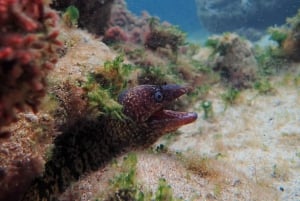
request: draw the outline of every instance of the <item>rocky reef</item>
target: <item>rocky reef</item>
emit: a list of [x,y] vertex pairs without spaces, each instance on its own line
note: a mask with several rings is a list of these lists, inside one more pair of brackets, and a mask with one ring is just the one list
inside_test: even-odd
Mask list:
[[46,92],[46,77],[48,73],[54,66],[57,60],[56,47],[62,44],[57,39],[59,32],[54,29],[58,18],[55,12],[52,10],[40,0],[17,1],[13,0],[10,1],[0,0],[0,27],[1,25],[0,53],[0,127],[16,120],[16,111],[23,111],[28,107],[36,111],[41,101]]
[[[1,28],[0,51],[0,126],[3,130],[0,135],[0,200],[17,201],[27,192],[26,200],[36,200],[32,195],[42,198],[68,201],[81,200],[133,200],[248,200],[299,200],[299,166],[300,162],[299,141],[299,91],[300,81],[299,58],[299,14],[288,19],[285,25],[272,27],[268,31],[273,42],[265,46],[255,45],[238,34],[230,32],[209,37],[203,46],[186,41],[186,34],[177,27],[145,13],[137,17],[127,10],[125,0],[89,1],[85,2],[54,0],[51,7],[61,10],[58,16],[42,0],[0,0],[0,22]],[[142,125],[170,115],[170,110],[184,110],[197,111],[199,117],[195,123],[163,137],[147,150],[142,151],[157,139],[146,136],[136,138],[132,137],[149,130],[149,126],[139,128],[123,110],[124,106],[136,107],[137,103],[146,104],[137,108],[149,110],[149,102],[139,99],[143,93],[133,96],[122,90],[143,84],[159,85],[161,90],[171,83],[189,85],[186,96],[167,105],[169,113],[156,113]],[[256,1],[201,1],[215,16],[221,8],[233,11],[231,17],[241,11],[226,5],[240,5],[245,15],[253,17],[251,23],[245,17],[241,18],[255,29],[263,30],[267,23],[255,28],[258,18],[252,16],[253,7],[275,6],[272,1],[260,3]],[[70,3],[76,12],[73,19],[66,17]],[[161,94],[156,92],[153,99],[161,101]],[[138,140],[140,146],[132,146],[132,139]],[[11,107],[8,112],[3,109],[3,105]],[[19,101],[9,106],[10,99]],[[119,137],[119,133],[130,133],[126,136]],[[124,94],[131,98],[126,103]],[[220,22],[214,23],[206,26],[217,26]],[[122,155],[128,151],[135,152],[128,155]],[[131,125],[130,132],[123,132]],[[225,29],[228,22],[219,27]],[[184,118],[184,112],[176,114]],[[108,155],[99,157],[100,152]],[[232,30],[240,29],[230,25]],[[165,124],[155,125],[156,129]],[[291,6],[288,0],[285,6]],[[197,114],[193,113],[193,121]]]
[[256,31],[264,31],[267,27],[272,26],[276,24],[284,24],[286,17],[293,15],[297,12],[298,7],[300,6],[300,2],[292,0],[283,1],[279,0],[264,1],[262,0],[236,0],[232,1],[224,0],[196,0],[197,7],[197,11],[200,21],[204,27],[213,33],[220,33],[228,31],[243,33],[245,35],[251,36],[251,39],[258,39],[261,35]]
[[[57,50],[62,44],[58,39],[59,33],[57,29],[57,25],[58,17],[55,11],[51,10],[47,4],[40,0],[27,0],[23,1],[13,0],[0,0],[0,24],[1,28],[0,51],[0,124],[1,131],[0,138],[0,185],[1,191],[0,196],[0,200],[14,201],[20,199],[25,190],[29,185],[32,179],[43,172],[43,157],[36,152],[38,145],[35,143],[31,144],[29,139],[35,138],[33,133],[47,133],[34,126],[37,124],[44,125],[46,129],[51,127],[46,115],[39,120],[31,113],[25,114],[20,112],[31,110],[36,112],[47,92],[47,75],[53,70],[54,66],[58,59]],[[16,123],[9,127],[4,128],[12,122]],[[24,133],[28,134],[24,138]]]
[[[111,38],[111,34],[110,34],[112,30],[118,30],[120,36],[122,36],[120,40],[112,41],[115,42],[121,41],[126,42],[130,42],[138,44],[142,44],[145,38],[145,34],[150,31],[149,30],[149,21],[152,17],[146,12],[145,12],[140,16],[136,16],[131,13],[127,8],[126,2],[123,0],[115,0],[111,10],[111,16],[108,23],[108,28],[104,36],[104,42],[107,41],[107,38]],[[111,42],[111,41],[108,40],[108,42]]]
[[78,8],[80,14],[78,22],[79,27],[84,28],[88,30],[92,33],[99,34],[103,34],[108,25],[108,21],[110,18],[111,8],[113,4],[113,0],[103,0],[99,1],[95,0],[85,1],[84,2],[79,0],[66,0],[68,1],[60,0],[55,0],[51,5],[51,7],[57,10],[59,10],[63,12],[67,9],[67,7],[72,5]]
[[287,19],[287,23],[286,24],[282,29],[285,30],[287,34],[285,39],[283,40],[282,45],[283,50],[286,57],[289,59],[296,61],[300,61],[299,54],[300,56],[300,10],[298,10],[298,13],[293,17]]
[[[257,76],[257,70],[258,72],[257,63],[253,47],[250,41],[248,41],[233,33],[226,33],[221,36],[213,36],[209,38],[206,42],[206,47],[199,51],[198,55],[194,55],[194,59],[204,62],[204,63],[215,71],[220,73],[221,79],[232,87],[237,88],[247,88],[252,86],[253,82]],[[203,57],[203,52],[209,51],[208,57]]]

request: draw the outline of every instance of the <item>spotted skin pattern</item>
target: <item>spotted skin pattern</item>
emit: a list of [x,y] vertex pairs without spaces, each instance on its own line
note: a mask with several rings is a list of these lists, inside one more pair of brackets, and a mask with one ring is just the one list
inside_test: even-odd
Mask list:
[[70,184],[77,181],[81,175],[97,170],[105,165],[115,157],[130,150],[139,149],[148,147],[152,144],[160,137],[168,132],[177,130],[181,126],[192,122],[196,120],[198,114],[191,112],[179,112],[163,110],[164,107],[175,99],[189,91],[189,88],[176,85],[165,85],[161,86],[149,85],[141,85],[128,90],[120,94],[118,101],[123,105],[123,112],[129,118],[122,120],[114,119],[106,117],[100,117],[97,119],[88,119],[80,120],[68,128],[59,136],[54,141],[55,147],[53,151],[52,158],[46,163],[44,174],[40,177],[35,179],[25,195],[22,201],[57,201],[60,194],[63,193]]

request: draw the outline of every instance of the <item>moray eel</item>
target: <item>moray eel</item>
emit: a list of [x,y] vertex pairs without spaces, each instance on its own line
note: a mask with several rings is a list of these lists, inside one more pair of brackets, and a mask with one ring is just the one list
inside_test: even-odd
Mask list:
[[55,147],[53,151],[52,158],[46,163],[44,174],[40,177],[35,179],[23,198],[23,201],[54,201],[58,200],[59,195],[64,192],[71,183],[77,181],[79,177],[90,172],[95,171],[102,167],[115,157],[127,151],[142,148],[148,147],[155,142],[158,138],[167,133],[175,130],[184,125],[192,122],[197,119],[197,114],[193,112],[180,112],[163,109],[164,107],[182,95],[188,92],[190,88],[172,84],[163,86],[149,85],[141,85],[127,90],[121,93],[118,99],[119,103],[123,105],[123,112],[127,118],[120,120],[107,117],[100,117],[97,119],[89,120],[85,119],[77,122],[72,127],[68,128],[54,140]]

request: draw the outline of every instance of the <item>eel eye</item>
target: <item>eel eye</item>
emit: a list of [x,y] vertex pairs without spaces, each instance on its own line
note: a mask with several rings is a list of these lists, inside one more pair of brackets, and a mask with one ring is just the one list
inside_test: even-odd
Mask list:
[[156,91],[154,95],[155,101],[158,102],[162,102],[163,100],[163,95],[160,91]]

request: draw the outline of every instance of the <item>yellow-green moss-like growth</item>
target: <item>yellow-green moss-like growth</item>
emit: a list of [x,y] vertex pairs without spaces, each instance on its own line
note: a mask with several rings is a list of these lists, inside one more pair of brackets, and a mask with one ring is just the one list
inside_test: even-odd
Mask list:
[[112,98],[110,93],[109,90],[106,90],[99,86],[95,80],[91,75],[85,89],[88,89],[87,97],[88,95],[89,104],[92,108],[96,108],[100,113],[100,114],[112,116],[121,119],[123,118],[122,111],[122,106],[116,101]]
[[109,89],[110,90],[113,97],[116,97],[127,85],[127,78],[133,70],[133,66],[129,64],[125,64],[123,55],[121,55],[116,57],[113,61],[108,61],[104,63],[104,71],[100,72],[104,75],[105,75],[105,79],[111,82],[107,82],[104,87]]
[[257,80],[254,84],[254,88],[261,94],[269,94],[275,91],[274,90],[274,89],[271,84],[267,78],[263,78],[259,80]]
[[80,17],[79,12],[79,10],[73,5],[72,5],[68,7],[67,8],[62,17],[66,25],[70,27],[77,27],[78,23],[79,15]]
[[204,112],[204,114],[203,118],[207,120],[208,119],[213,117],[213,111],[212,102],[207,100],[201,102],[201,106]]
[[127,189],[134,188],[134,187],[136,184],[136,172],[137,158],[136,154],[132,153],[129,153],[126,157],[125,155],[121,168],[123,172],[118,175],[112,180],[111,181],[111,185],[112,185],[114,189]]
[[117,56],[113,61],[109,61],[105,62],[104,67],[101,71],[89,75],[87,81],[84,86],[85,90],[86,88],[89,104],[92,108],[96,108],[102,115],[109,115],[116,118],[121,119],[125,117],[122,113],[122,107],[116,100],[119,93],[126,87],[127,83],[127,78],[133,68],[131,65],[123,63],[124,59],[123,56]]
[[230,105],[232,105],[237,102],[236,101],[239,95],[240,95],[240,91],[238,89],[234,88],[228,88],[226,92],[222,94],[221,93],[221,98],[223,101],[225,105],[225,109],[227,109],[227,106]]
[[296,15],[286,19],[286,24],[280,27],[273,27],[269,28],[269,32],[271,35],[271,39],[275,41],[279,44],[278,50],[280,51],[282,57],[286,58],[293,61],[300,61],[299,55],[300,53],[300,39],[299,34],[300,36],[300,9],[299,9]]
[[281,46],[282,48],[283,43],[286,39],[288,35],[288,33],[286,29],[284,29],[277,27],[271,27],[268,29],[268,33],[271,35],[270,38],[271,39],[277,42],[280,48]]
[[172,189],[170,185],[169,186],[167,182],[164,178],[160,178],[162,179],[159,179],[159,184],[156,192],[155,193],[155,199],[153,200],[160,201],[167,201],[165,200],[172,201],[178,201],[182,199],[180,199],[174,198]]
[[[115,192],[109,196],[105,201],[148,201],[152,200],[159,201],[179,201],[183,199],[178,199],[174,197],[172,188],[171,187],[164,178],[160,178],[158,184],[157,190],[155,192],[145,191],[141,189],[141,185],[137,182],[136,168],[138,160],[136,154],[131,153],[125,156],[123,161],[120,167],[121,173],[116,176],[110,181],[112,183],[110,184],[111,188],[110,191]],[[99,198],[95,200],[103,200]]]
[[300,9],[299,9],[296,15],[292,17],[288,18],[287,19],[287,24],[289,24],[291,26],[292,30],[297,31],[297,30],[300,31]]

